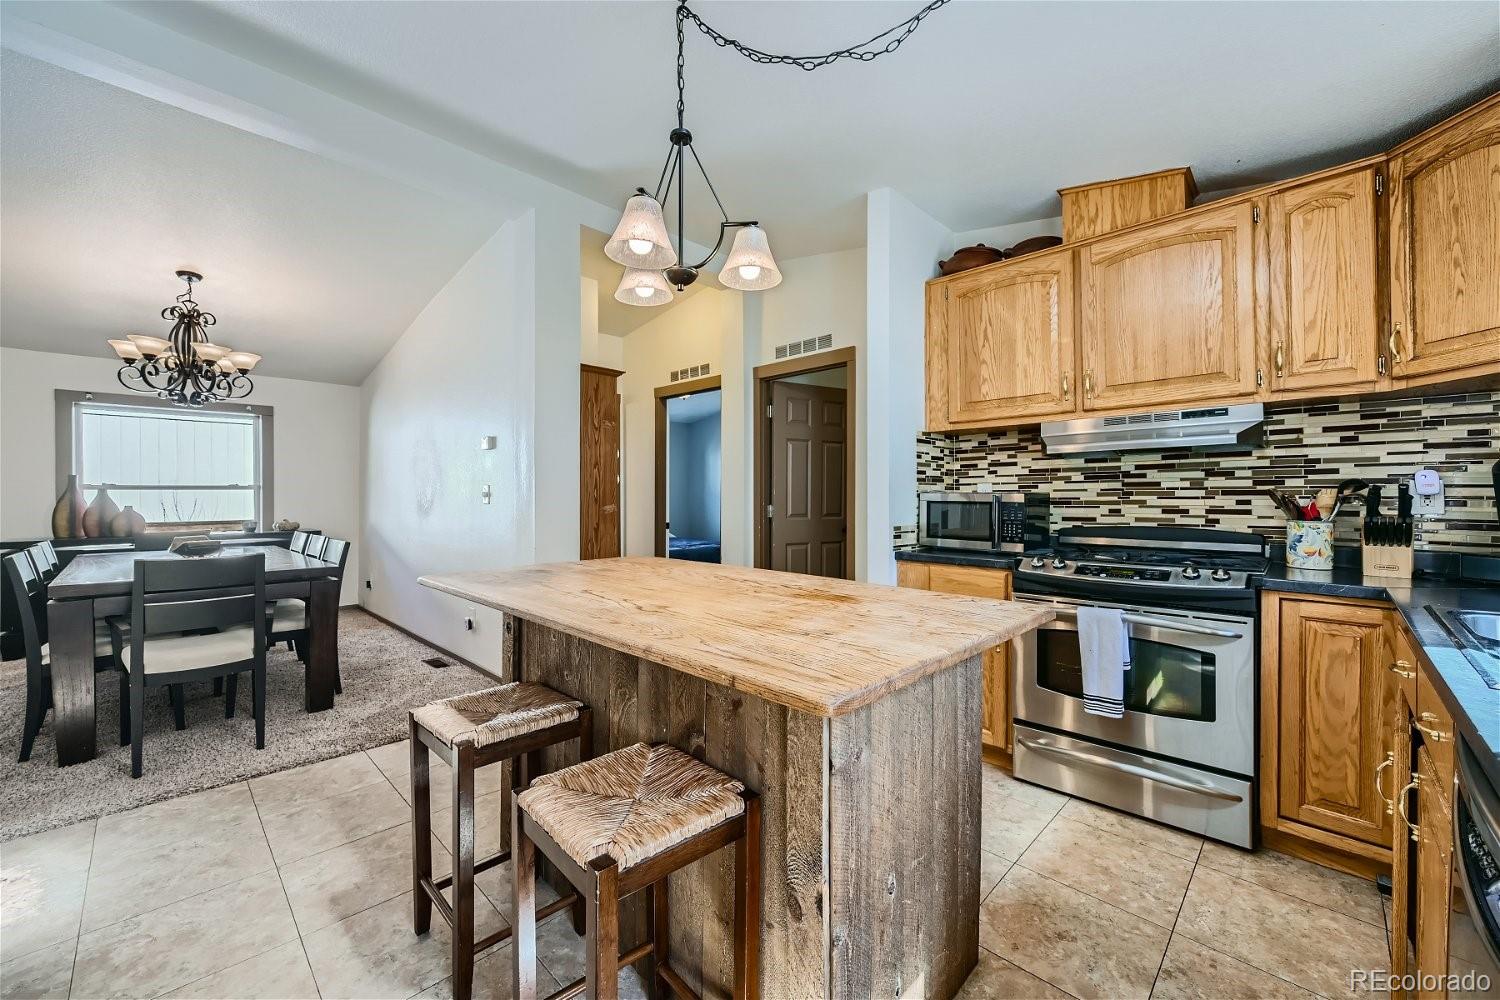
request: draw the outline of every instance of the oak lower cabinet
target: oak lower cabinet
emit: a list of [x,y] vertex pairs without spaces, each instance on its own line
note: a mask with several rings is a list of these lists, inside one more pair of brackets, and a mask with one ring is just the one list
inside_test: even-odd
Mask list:
[[1500,365],[1500,94],[1397,148],[1390,161],[1389,256],[1392,324],[1388,346],[1394,356],[1393,375],[1411,379],[1478,366]]
[[[1010,570],[898,561],[898,586],[963,595],[1008,600],[1012,595]],[[984,745],[1011,752],[1013,725],[1010,690],[1012,645],[1005,643],[988,651],[984,657],[981,717],[981,740]]]
[[1174,405],[1198,400],[1253,396],[1256,391],[1256,304],[1254,275],[1253,204],[1248,200],[1237,200],[1181,217],[1150,224],[1092,242],[1079,249],[1080,321],[1084,410]]
[[1384,794],[1372,778],[1393,748],[1392,721],[1397,690],[1391,675],[1392,635],[1389,609],[1376,603],[1292,598],[1267,594],[1263,599],[1262,700],[1262,825],[1381,861],[1387,860],[1393,825]]
[[1368,166],[1275,191],[1267,200],[1268,346],[1267,368],[1271,393],[1345,387],[1373,387],[1380,376],[1378,359],[1380,323],[1377,248],[1377,170]]
[[1453,821],[1451,799],[1446,795],[1431,754],[1425,745],[1417,753],[1416,790],[1417,808],[1416,843],[1415,970],[1419,976],[1416,997],[1446,997],[1441,978],[1449,972],[1448,935],[1452,882]]
[[941,413],[930,413],[930,425],[1001,421],[1018,417],[1042,417],[1071,412],[1075,409],[1073,375],[1074,356],[1073,253],[1071,249],[1030,255],[1012,263],[978,269],[928,286],[929,365],[946,373],[942,379],[946,397]]

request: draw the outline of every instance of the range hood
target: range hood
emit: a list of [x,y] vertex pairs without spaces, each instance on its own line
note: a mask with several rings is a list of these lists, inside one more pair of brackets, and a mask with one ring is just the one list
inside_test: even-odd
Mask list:
[[1041,433],[1047,454],[1107,453],[1134,450],[1162,450],[1187,448],[1222,449],[1259,444],[1262,438],[1263,404],[1249,403],[1120,416],[1111,416],[1041,423]]

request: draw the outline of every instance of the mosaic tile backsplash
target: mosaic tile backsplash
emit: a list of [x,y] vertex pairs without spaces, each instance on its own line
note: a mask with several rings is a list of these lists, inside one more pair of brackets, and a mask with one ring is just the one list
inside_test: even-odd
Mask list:
[[[1362,399],[1267,408],[1264,444],[1226,452],[1142,451],[1096,456],[1047,456],[1037,426],[963,435],[920,435],[917,441],[917,490],[1039,490],[1051,495],[1052,530],[1087,523],[1194,526],[1256,531],[1274,539],[1284,537],[1284,520],[1265,494],[1272,487],[1308,493],[1353,477],[1384,484],[1385,510],[1394,514],[1396,484],[1423,467],[1435,469],[1443,479],[1447,503],[1443,516],[1418,522],[1417,548],[1493,552],[1500,548],[1500,519],[1492,489],[1491,468],[1500,455],[1500,392],[1424,398]],[[1358,543],[1359,512],[1350,510],[1337,517],[1335,540],[1340,544]],[[898,546],[915,544],[915,499],[909,522],[895,528],[893,542]]]

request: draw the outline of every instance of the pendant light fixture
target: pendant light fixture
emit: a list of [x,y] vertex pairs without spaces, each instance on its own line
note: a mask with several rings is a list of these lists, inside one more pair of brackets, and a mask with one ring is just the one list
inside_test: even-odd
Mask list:
[[211,343],[205,329],[216,324],[216,316],[201,309],[192,297],[192,285],[203,280],[201,273],[179,269],[175,275],[188,284],[186,290],[177,297],[175,304],[162,309],[161,316],[174,324],[167,339],[132,333],[127,338],[107,341],[122,362],[116,378],[127,388],[169,399],[179,405],[196,407],[248,396],[254,387],[248,373],[262,360],[261,356]]
[[[817,56],[780,55],[761,51],[728,37],[706,24],[684,1],[676,7],[677,55],[677,126],[669,134],[670,148],[653,194],[640,187],[628,200],[620,222],[603,249],[607,257],[627,268],[615,293],[616,300],[630,305],[653,306],[671,302],[675,294],[695,282],[700,272],[717,256],[730,229],[738,230],[718,277],[724,286],[743,291],[759,291],[775,287],[783,280],[766,233],[755,220],[731,221],[693,145],[693,135],[685,126],[685,24],[690,21],[720,47],[729,48],[757,63],[795,66],[809,72],[845,58],[867,62],[896,50],[930,13],[947,4],[950,0],[933,0],[912,17],[858,45]],[[694,265],[683,264],[686,156],[690,155],[721,215],[717,240],[708,254]],[[676,185],[676,244],[675,249],[662,205],[669,196]]]

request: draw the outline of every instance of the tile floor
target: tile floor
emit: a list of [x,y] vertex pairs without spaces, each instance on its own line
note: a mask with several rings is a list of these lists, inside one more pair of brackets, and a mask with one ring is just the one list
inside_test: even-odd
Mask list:
[[[445,998],[449,996],[447,930],[439,918],[425,939],[410,934],[408,768],[404,742],[105,817],[0,845],[0,997]],[[1023,783],[985,767],[980,964],[963,992],[968,998],[1119,997],[1338,997],[1347,995],[1348,970],[1385,966],[1385,910],[1373,885],[1266,851],[1252,855]],[[549,990],[582,974],[583,948],[563,912],[540,928],[541,985]],[[509,873],[502,867],[479,877],[479,934],[500,926],[509,913]],[[509,996],[509,946],[490,952],[476,967],[476,998]],[[496,774],[479,779],[481,826],[500,820]],[[435,815],[435,865],[446,871],[446,814]],[[446,768],[434,768],[434,802],[447,794]],[[639,983],[624,973],[626,995],[640,995]]]

